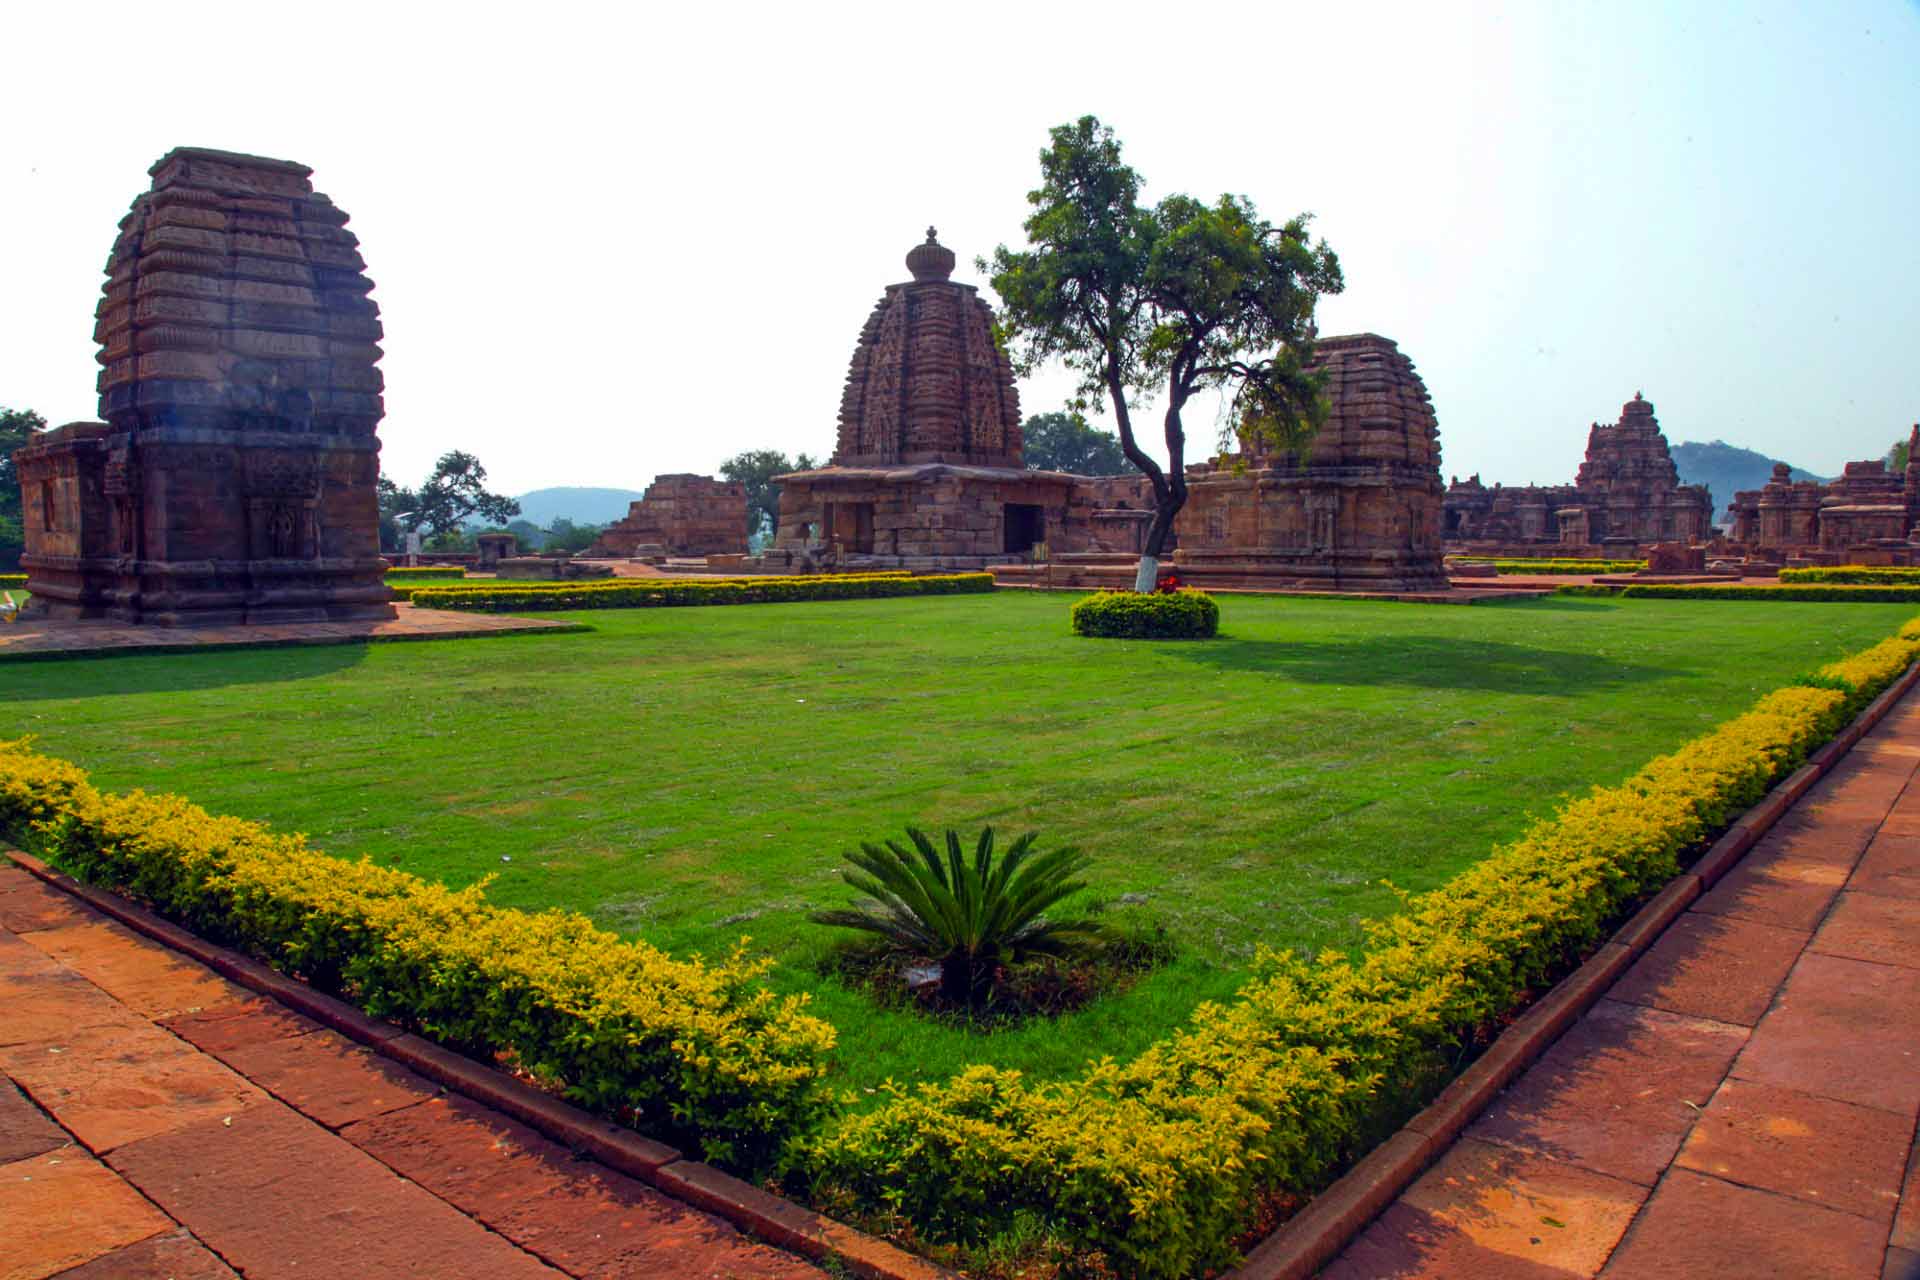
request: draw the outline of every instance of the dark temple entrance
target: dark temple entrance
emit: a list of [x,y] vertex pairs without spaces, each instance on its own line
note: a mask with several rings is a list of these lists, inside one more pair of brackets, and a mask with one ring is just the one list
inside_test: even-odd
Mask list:
[[1011,504],[1004,505],[1004,552],[1011,554],[1022,554],[1030,551],[1044,540],[1045,528],[1044,508],[1037,504]]

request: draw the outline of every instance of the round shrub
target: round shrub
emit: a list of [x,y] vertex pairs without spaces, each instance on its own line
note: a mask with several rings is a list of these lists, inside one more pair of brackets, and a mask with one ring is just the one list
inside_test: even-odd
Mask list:
[[1074,605],[1071,612],[1072,629],[1079,635],[1118,638],[1165,638],[1188,639],[1213,637],[1218,629],[1219,609],[1212,597],[1199,591],[1184,590],[1169,592],[1140,593],[1129,591],[1098,592]]

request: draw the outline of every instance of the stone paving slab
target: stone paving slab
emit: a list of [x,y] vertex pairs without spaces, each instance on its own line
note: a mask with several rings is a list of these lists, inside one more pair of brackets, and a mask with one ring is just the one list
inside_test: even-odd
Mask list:
[[269,624],[231,627],[168,628],[90,621],[25,620],[0,628],[0,660],[199,649],[471,638],[530,632],[570,632],[586,630],[580,623],[460,611],[417,609],[407,603],[396,603],[397,618],[389,620]]
[[1750,1279],[1920,1280],[1920,884],[1920,700],[1899,705],[1797,803],[1744,858],[1657,939],[1600,1001],[1320,1273],[1329,1280],[1481,1280],[1482,1276],[1556,1280]]
[[455,1094],[297,1013],[243,988],[7,865],[0,868],[0,1162],[0,1280],[151,1280],[320,1280],[396,1276],[451,1280],[604,1280],[640,1276],[821,1280],[823,1272],[792,1254],[747,1237],[729,1223],[558,1145],[479,1103]]

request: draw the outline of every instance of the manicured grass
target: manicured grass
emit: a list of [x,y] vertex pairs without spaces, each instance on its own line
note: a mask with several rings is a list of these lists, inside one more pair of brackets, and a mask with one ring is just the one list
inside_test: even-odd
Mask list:
[[[337,646],[0,665],[6,719],[111,787],[177,791],[210,808],[305,831],[335,854],[369,856],[456,884],[494,873],[493,899],[508,905],[572,907],[677,951],[721,952],[746,932],[780,959],[779,985],[815,991],[819,1011],[840,1027],[845,1084],[945,1076],[971,1060],[1063,1073],[1093,1054],[1130,1055],[1180,1022],[1200,999],[1230,995],[1256,947],[1351,945],[1360,919],[1393,910],[1395,889],[1430,889],[1552,808],[1556,796],[1620,777],[1744,708],[1789,677],[1881,639],[1914,613],[1911,605],[1651,602],[1549,598],[1467,607],[1223,597],[1220,638],[1195,642],[1093,641],[1068,633],[1069,595],[1005,592],[990,596],[566,614],[596,633],[409,645]],[[911,824],[975,829],[982,821],[1093,852],[1096,887],[1081,903],[1129,923],[1164,922],[1184,944],[1181,958],[1126,992],[1059,1021],[981,1036],[882,1011],[815,972],[830,933],[803,920],[808,908],[847,901],[838,853]]]

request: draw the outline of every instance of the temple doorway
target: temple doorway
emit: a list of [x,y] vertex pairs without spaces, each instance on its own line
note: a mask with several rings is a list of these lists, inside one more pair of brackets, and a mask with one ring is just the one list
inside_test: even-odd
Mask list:
[[1009,504],[1004,505],[1004,551],[1009,554],[1025,554],[1045,540],[1045,512],[1042,506],[1035,504]]

